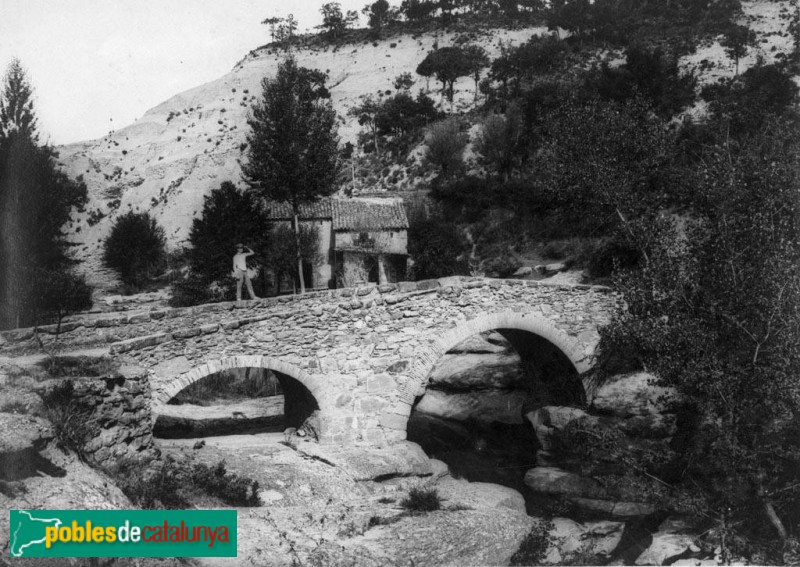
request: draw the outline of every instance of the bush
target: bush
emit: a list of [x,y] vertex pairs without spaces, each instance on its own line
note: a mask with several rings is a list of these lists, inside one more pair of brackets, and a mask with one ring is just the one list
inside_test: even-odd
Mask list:
[[462,166],[462,156],[469,137],[462,132],[458,120],[451,119],[435,124],[431,127],[426,138],[425,160],[441,169],[441,176],[446,177],[457,171]]
[[628,51],[626,63],[618,67],[612,68],[605,63],[596,74],[590,74],[584,86],[590,93],[597,92],[603,99],[623,102],[638,95],[642,96],[658,114],[665,118],[669,118],[694,101],[696,80],[692,73],[681,73],[677,58],[669,58],[659,49],[651,50],[633,45]]
[[45,392],[42,397],[46,417],[52,423],[59,445],[71,450],[84,461],[86,457],[85,445],[88,441],[96,436],[98,432],[98,428],[94,420],[90,420],[91,410],[74,397],[74,383],[70,380],[64,380]]
[[197,486],[203,489],[209,494],[218,497],[228,504],[235,506],[251,507],[260,506],[261,502],[259,495],[259,483],[248,478],[232,473],[227,473],[224,461],[220,461],[216,466],[210,467],[204,464],[195,464],[191,473],[191,480]]
[[424,512],[439,510],[441,507],[441,499],[436,489],[432,488],[426,489],[415,487],[409,491],[408,496],[399,503],[409,511]]
[[412,277],[417,280],[444,277],[454,275],[464,275],[468,274],[466,255],[469,244],[456,224],[446,221],[438,215],[427,219],[414,219],[409,230],[409,237],[408,250],[413,263],[411,270]]
[[75,274],[66,268],[50,269],[39,268],[32,270],[30,276],[36,283],[33,292],[37,313],[36,322],[48,322],[55,321],[58,326],[57,332],[60,332],[60,326],[63,319],[68,314],[91,308],[92,304],[92,289],[86,282],[84,277]]
[[512,275],[522,265],[521,262],[507,254],[500,256],[491,258],[482,262],[482,270],[488,275],[493,277],[506,278]]
[[179,493],[180,487],[185,485],[186,475],[185,469],[177,462],[169,456],[163,460],[148,462],[133,460],[124,460],[115,467],[107,471],[115,478],[117,485],[132,502],[143,509],[162,509],[185,508],[188,504]]
[[511,556],[510,565],[514,566],[541,565],[545,560],[548,549],[557,543],[557,539],[549,534],[554,528],[553,522],[545,521],[535,524],[520,545],[519,549]]
[[109,236],[105,239],[103,259],[105,265],[117,272],[123,282],[136,288],[140,288],[155,275],[155,271],[163,267],[166,256],[165,245],[166,241],[164,230],[148,213],[136,213],[131,211],[119,217],[113,225]]
[[591,277],[610,277],[615,270],[625,269],[629,269],[637,266],[641,258],[641,252],[637,249],[618,237],[608,239],[603,239],[588,255],[588,260],[585,265]]

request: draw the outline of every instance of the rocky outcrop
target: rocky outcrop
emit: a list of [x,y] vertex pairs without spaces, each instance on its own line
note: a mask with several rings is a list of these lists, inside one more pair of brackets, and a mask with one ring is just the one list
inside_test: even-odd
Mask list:
[[653,535],[652,542],[644,552],[639,555],[635,562],[636,565],[671,565],[679,556],[696,555],[700,552],[700,548],[695,545],[696,535],[689,535],[693,529],[688,523],[678,518],[669,518],[661,524]]
[[606,414],[624,418],[660,415],[670,411],[670,404],[678,400],[674,390],[657,385],[657,377],[644,371],[635,373],[620,375],[611,377],[596,389],[592,403],[592,407],[598,414]]
[[488,390],[458,393],[454,393],[437,390],[429,390],[419,402],[415,408],[417,412],[437,417],[460,421],[466,421],[470,420],[487,423],[498,422],[510,424],[522,424],[522,408],[527,398],[527,392],[519,390],[506,391],[500,390]]
[[517,490],[497,484],[478,482],[469,482],[463,479],[455,479],[451,477],[447,477],[436,483],[436,488],[440,495],[452,504],[477,508],[507,508],[524,514],[526,510],[526,505],[524,497]]
[[[565,498],[582,509],[617,517],[644,516],[659,510],[664,488],[659,483],[631,475],[625,463],[629,459],[647,458],[654,467],[667,467],[675,455],[670,445],[672,437],[677,432],[676,397],[674,391],[653,385],[655,378],[644,372],[612,377],[596,390],[593,403],[588,410],[570,407],[546,406],[527,413],[526,417],[533,427],[542,450],[537,455],[538,467],[526,473],[525,482],[534,492]],[[603,449],[592,449],[593,442]]]
[[651,496],[635,484],[620,482],[604,484],[591,477],[570,472],[554,467],[537,467],[528,471],[525,476],[525,482],[535,492],[564,498],[585,509],[619,517],[638,516],[651,514],[657,509],[657,505],[644,501]]
[[603,521],[580,523],[570,519],[558,517],[552,520],[553,528],[550,532],[550,536],[556,539],[556,544],[549,549],[545,561],[548,564],[567,564],[572,556],[577,553],[606,558],[610,557],[617,548],[621,541],[625,530],[625,524],[621,522]]
[[162,406],[156,418],[153,434],[157,437],[166,438],[186,438],[259,431],[284,426],[284,397],[280,395],[240,401],[225,405],[198,406],[193,404],[171,405]]
[[297,444],[297,450],[308,457],[320,460],[344,471],[348,476],[357,481],[376,480],[407,476],[426,476],[433,474],[433,468],[428,457],[417,443],[405,442],[398,443],[388,448],[374,448],[368,447],[350,448],[338,447],[303,441]]
[[432,371],[429,380],[429,387],[438,389],[457,390],[477,390],[518,388],[524,385],[524,379],[523,370],[519,356],[513,352],[488,353],[482,352],[462,352],[443,356]]
[[38,454],[55,436],[50,423],[44,419],[28,415],[0,413],[0,480],[13,481],[35,475],[41,466]]

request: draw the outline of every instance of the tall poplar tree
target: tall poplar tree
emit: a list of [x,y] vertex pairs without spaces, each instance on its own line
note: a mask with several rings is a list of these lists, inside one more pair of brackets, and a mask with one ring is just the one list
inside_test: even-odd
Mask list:
[[247,162],[242,165],[243,178],[251,189],[267,200],[288,203],[293,211],[293,228],[297,245],[297,267],[301,293],[306,292],[303,276],[299,224],[299,212],[302,205],[312,203],[319,198],[334,193],[340,167],[337,150],[339,140],[336,130],[336,114],[328,100],[330,96],[325,84],[325,75],[320,71],[299,67],[294,59],[289,57],[279,65],[276,77],[262,79],[263,94],[252,108],[248,121],[251,130],[247,136],[249,149]]

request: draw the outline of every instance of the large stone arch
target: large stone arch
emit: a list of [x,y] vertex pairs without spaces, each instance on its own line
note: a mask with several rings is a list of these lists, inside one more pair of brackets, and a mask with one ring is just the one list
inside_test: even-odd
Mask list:
[[325,397],[321,391],[322,385],[321,381],[294,365],[273,357],[253,355],[240,355],[208,361],[180,375],[169,383],[154,395],[153,406],[154,413],[158,413],[158,409],[182,390],[201,379],[221,371],[239,368],[262,368],[283,374],[296,380],[306,387],[317,400],[321,407]]
[[[547,340],[559,349],[570,361],[580,376],[592,367],[594,345],[585,344],[560,329],[549,320],[536,313],[501,312],[483,314],[464,322],[445,332],[425,350],[417,355],[411,370],[411,377],[417,387],[415,392],[416,396],[422,395],[427,385],[428,377],[437,361],[451,349],[466,339],[482,332],[500,329],[510,329],[528,332]],[[584,389],[589,390],[590,384],[584,380]]]

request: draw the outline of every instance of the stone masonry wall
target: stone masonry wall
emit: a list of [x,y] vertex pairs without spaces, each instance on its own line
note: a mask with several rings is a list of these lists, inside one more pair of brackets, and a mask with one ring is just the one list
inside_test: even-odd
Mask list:
[[151,408],[151,393],[148,373],[141,368],[124,367],[110,376],[78,378],[71,379],[73,386],[73,396],[80,406],[89,409],[88,424],[98,434],[86,442],[84,447],[88,459],[100,466],[111,466],[125,459],[148,459],[155,455],[152,434],[153,420]]

